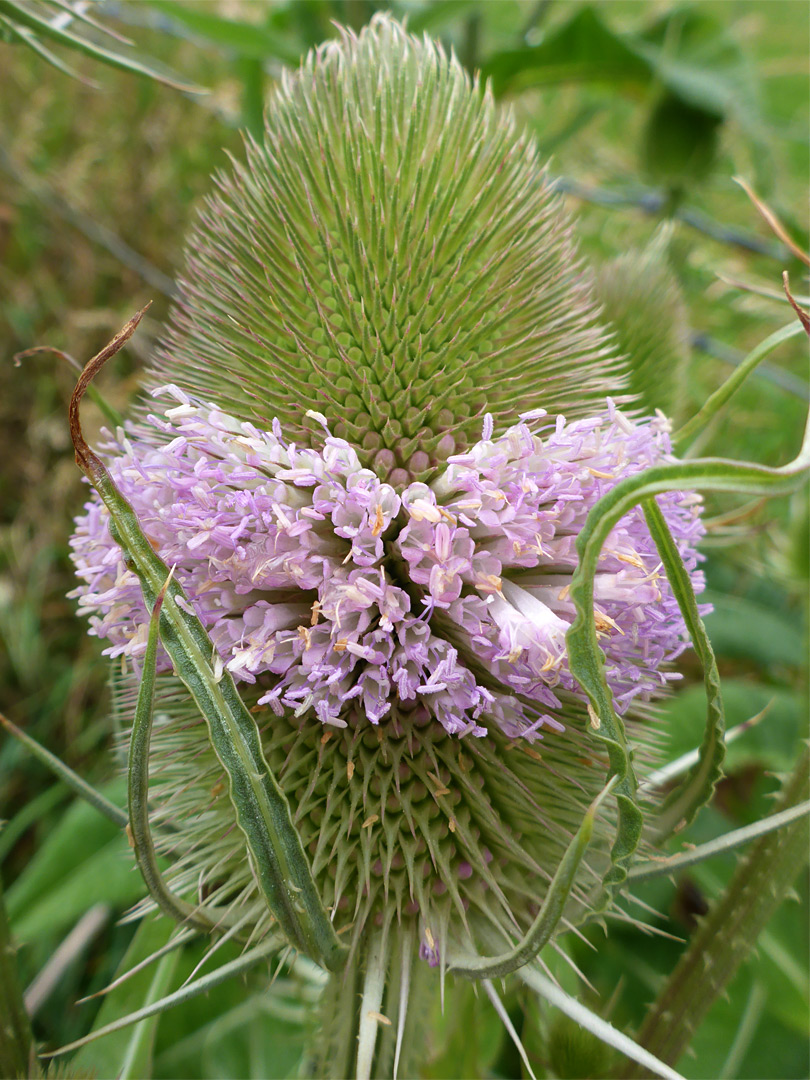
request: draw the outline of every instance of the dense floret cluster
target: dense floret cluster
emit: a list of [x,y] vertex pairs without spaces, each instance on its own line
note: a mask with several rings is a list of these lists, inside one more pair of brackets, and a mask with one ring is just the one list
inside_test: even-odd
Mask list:
[[[413,482],[398,491],[361,465],[353,446],[325,431],[320,449],[288,445],[277,422],[266,432],[168,385],[155,392],[177,402],[143,426],[131,428],[106,448],[112,476],[138,515],[147,538],[178,576],[217,649],[221,662],[238,681],[260,685],[259,703],[314,714],[325,724],[343,727],[349,705],[378,725],[395,703],[423,702],[449,733],[482,735],[492,720],[509,736],[535,736],[542,726],[559,726],[557,689],[578,691],[566,663],[565,634],[575,613],[567,592],[577,561],[575,542],[591,507],[616,482],[666,458],[670,447],[663,417],[633,423],[609,402],[604,415],[568,423],[536,411],[495,439],[487,417],[481,441],[453,458],[431,485]],[[597,625],[607,658],[607,674],[619,709],[659,692],[685,642],[683,624],[640,510],[626,516],[608,540],[596,580]],[[95,496],[78,522],[72,553],[82,585],[75,591],[96,635],[111,642],[105,652],[138,660],[145,647],[147,618],[139,584],[109,534],[107,511]],[[660,500],[697,590],[703,586],[695,546],[703,532],[698,496],[673,491]]]

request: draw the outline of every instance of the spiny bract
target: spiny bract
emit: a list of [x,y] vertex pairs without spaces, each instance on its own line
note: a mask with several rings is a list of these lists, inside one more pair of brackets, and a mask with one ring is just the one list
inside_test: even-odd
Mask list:
[[[592,738],[585,701],[566,665],[565,632],[574,615],[567,591],[576,558],[574,543],[591,506],[620,479],[669,456],[665,419],[632,421],[618,409],[626,375],[594,317],[594,306],[560,203],[549,192],[532,143],[439,46],[410,37],[385,16],[357,36],[346,33],[310,56],[271,100],[265,137],[219,186],[193,233],[174,323],[148,381],[162,403],[153,417],[146,407],[106,447],[110,469],[152,543],[175,572],[260,724],[266,758],[287,795],[322,897],[352,954],[346,972],[333,978],[325,998],[321,1072],[351,1074],[361,986],[367,1014],[405,1015],[408,986],[462,954],[503,951],[533,922],[558,863],[609,769],[603,745]],[[250,940],[278,932],[258,892],[221,768],[188,696],[164,664],[158,687],[150,785],[159,847],[172,858],[171,886],[212,906],[229,907]],[[596,582],[597,621],[612,686],[642,767],[653,735],[643,703],[663,689],[686,638],[640,511],[613,530]],[[105,512],[95,499],[79,521],[74,544],[83,607],[113,654],[139,663],[147,619],[138,585],[110,538]],[[600,882],[609,864],[616,811],[606,804],[560,927],[580,923],[607,901]],[[702,532],[697,498],[673,492],[660,502],[697,587],[695,544]],[[115,697],[126,727],[138,680],[131,670],[115,678]],[[387,1034],[376,1069],[391,1069]]]

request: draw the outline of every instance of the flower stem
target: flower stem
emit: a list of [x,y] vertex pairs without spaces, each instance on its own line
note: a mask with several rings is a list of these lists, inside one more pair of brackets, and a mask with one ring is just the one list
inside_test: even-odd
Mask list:
[[[788,893],[798,873],[807,862],[810,848],[810,823],[803,817],[783,828],[763,836],[738,867],[724,895],[705,919],[642,1025],[637,1038],[640,1044],[666,1063],[674,1065],[682,1055],[705,1016],[755,946],[759,935]],[[810,792],[810,750],[805,745],[800,759],[784,787],[775,812],[785,810],[807,799]],[[628,1080],[651,1075],[633,1063],[620,1075]]]
[[357,1044],[359,1025],[359,1005],[362,994],[362,973],[365,957],[361,944],[357,946],[344,970],[332,974],[324,990],[321,1004],[317,1035],[311,1048],[312,1056],[305,1074],[315,1080],[331,1076],[338,1080],[353,1076],[357,1053]]
[[[410,931],[393,924],[385,934],[376,928],[357,942],[344,969],[331,975],[321,998],[318,1028],[313,1038],[304,1074],[312,1080],[343,1080],[356,1077],[362,1071],[373,1080],[387,1080],[418,1075],[428,1052],[429,1041],[425,1034],[428,1024],[427,1016],[436,987],[435,972],[416,957],[414,937]],[[374,1016],[379,1022],[370,1054],[362,1048],[363,1030]],[[371,989],[380,989],[379,1007],[370,1009]]]
[[42,1075],[38,1063],[32,1031],[24,1003],[18,975],[15,947],[12,940],[2,893],[2,881],[0,881],[0,1076],[11,1078],[38,1077]]

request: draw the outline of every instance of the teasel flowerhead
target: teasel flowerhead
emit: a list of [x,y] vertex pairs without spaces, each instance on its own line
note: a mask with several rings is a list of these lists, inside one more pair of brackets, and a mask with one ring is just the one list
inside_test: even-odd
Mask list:
[[[507,950],[532,924],[589,805],[604,787],[608,761],[566,653],[577,537],[597,500],[624,478],[670,458],[667,420],[635,415],[625,392],[625,368],[601,325],[563,207],[550,191],[530,138],[436,44],[413,38],[388,17],[379,16],[357,37],[345,31],[285,79],[268,107],[266,134],[219,184],[192,233],[174,321],[148,380],[149,398],[103,448],[110,474],[211,637],[215,670],[232,675],[259,725],[263,752],[287,798],[321,898],[350,956],[325,991],[319,1070],[348,1076],[368,1017],[392,1019],[359,1073],[390,1073],[395,1052],[422,1044],[406,1036],[417,982],[443,977],[455,958]],[[161,652],[151,763],[153,822],[159,849],[171,854],[173,891],[222,911],[245,938],[282,937],[261,897],[218,759],[167,654]],[[596,574],[594,603],[608,683],[642,765],[655,737],[649,703],[666,691],[687,634],[640,509],[613,529]],[[73,536],[80,606],[116,664],[115,697],[125,727],[134,701],[150,621],[138,581],[111,535],[106,507],[91,498]],[[607,800],[557,927],[569,929],[602,911],[617,817]],[[673,491],[658,500],[696,589],[702,586],[695,547],[703,531],[697,496]]]

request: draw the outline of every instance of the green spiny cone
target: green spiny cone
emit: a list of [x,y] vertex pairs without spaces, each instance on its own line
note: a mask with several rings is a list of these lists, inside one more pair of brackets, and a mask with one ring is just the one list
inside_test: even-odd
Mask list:
[[[374,726],[357,713],[346,730],[326,730],[313,718],[277,717],[253,706],[262,723],[265,754],[289,801],[321,896],[341,939],[351,947],[345,970],[331,976],[323,994],[306,1074],[315,1077],[391,1077],[396,1056],[400,1075],[415,1075],[428,1045],[423,1023],[454,956],[500,953],[526,932],[547,893],[549,883],[594,794],[604,783],[607,761],[591,742],[584,707],[567,699],[567,730],[535,748],[510,742],[493,729],[487,738],[461,741],[449,735],[422,710],[394,713],[383,726]],[[233,933],[252,944],[276,935],[280,951],[286,944],[260,895],[223,774],[189,696],[170,675],[158,676],[156,724],[150,763],[152,818],[158,849],[171,865],[168,879],[174,892],[226,914]],[[615,808],[606,805],[597,818],[597,831],[557,929],[562,933],[594,916],[616,829]],[[137,681],[129,674],[115,680],[116,709],[126,725],[132,713]],[[649,757],[652,731],[648,722],[628,721],[628,732],[642,763]],[[368,1068],[358,1072],[357,1056],[365,1015],[374,1023]],[[382,987],[379,1002],[367,1000],[375,973]],[[372,965],[373,944],[383,943],[383,959]]]
[[[526,929],[542,901],[547,886],[590,802],[604,782],[606,761],[589,747],[585,707],[567,696],[568,729],[537,748],[508,740],[493,729],[487,738],[462,740],[447,734],[424,708],[396,709],[384,725],[372,725],[356,711],[347,729],[326,729],[313,717],[278,717],[259,706],[265,756],[288,798],[322,898],[339,932],[355,951],[374,927],[389,935],[407,931],[445,963],[449,951],[468,951],[473,940],[482,952],[503,950],[512,935]],[[219,764],[186,691],[169,675],[158,676],[150,787],[158,849],[172,858],[171,886],[186,896],[191,889],[210,910],[232,908],[244,922],[244,935],[261,936],[274,932],[274,921],[260,898]],[[607,806],[600,814],[583,881],[574,889],[566,913],[567,925],[587,919],[607,862],[616,816]],[[138,681],[129,673],[113,680],[116,711],[125,727],[132,712]],[[644,727],[631,720],[633,741],[647,743]]]
[[687,313],[682,290],[669,261],[668,249],[672,231],[671,226],[662,226],[645,248],[623,252],[601,267],[596,278],[596,291],[615,331],[619,348],[629,359],[629,386],[645,413],[651,413],[659,408],[672,417],[679,413],[690,349]]
[[623,370],[595,316],[595,303],[559,199],[550,192],[533,143],[482,87],[433,42],[417,40],[388,18],[378,17],[358,38],[348,33],[310,54],[299,72],[285,77],[268,107],[264,141],[248,141],[246,161],[218,179],[219,193],[209,200],[191,236],[173,324],[151,377],[154,382],[170,381],[266,428],[276,416],[288,437],[301,441],[307,407],[324,412],[335,434],[355,444],[367,466],[396,484],[429,477],[436,463],[479,438],[483,413],[514,419],[527,402],[570,417],[587,416],[623,387]]

